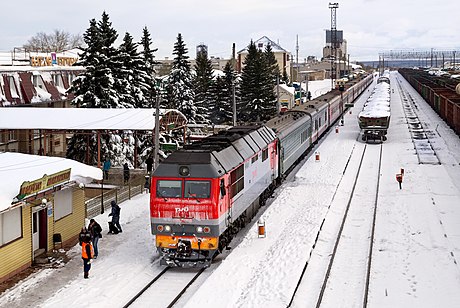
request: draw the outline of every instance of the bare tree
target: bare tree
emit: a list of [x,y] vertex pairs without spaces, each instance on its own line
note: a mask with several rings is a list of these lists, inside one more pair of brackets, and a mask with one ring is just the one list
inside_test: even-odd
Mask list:
[[42,32],[38,33],[30,39],[29,39],[27,43],[23,45],[23,49],[24,48],[31,51],[54,52],[62,52],[62,51],[78,47],[83,44],[83,37],[79,34],[73,35],[67,32],[60,30],[55,29],[53,33],[49,34]]

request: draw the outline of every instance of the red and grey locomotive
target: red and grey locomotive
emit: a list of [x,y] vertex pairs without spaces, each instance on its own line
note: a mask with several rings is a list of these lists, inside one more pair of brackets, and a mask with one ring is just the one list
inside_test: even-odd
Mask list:
[[208,267],[216,252],[228,245],[233,233],[252,218],[260,204],[262,197],[274,188],[278,169],[277,139],[273,131],[264,126],[251,126],[247,127],[235,127],[186,146],[167,157],[158,167],[153,174],[150,207],[152,232],[156,237],[156,245],[162,257],[161,264],[170,266],[193,267]]
[[[233,235],[251,220],[259,208],[271,194],[281,179],[305,154],[312,145],[323,134],[342,116],[344,100],[337,95],[329,93],[294,108],[272,119],[263,125],[233,127],[188,145],[174,152],[159,164],[152,175],[150,205],[151,230],[155,237],[157,249],[161,257],[161,264],[173,267],[208,267],[215,255],[229,244]],[[357,98],[372,81],[372,75],[348,87],[343,94],[349,103]]]

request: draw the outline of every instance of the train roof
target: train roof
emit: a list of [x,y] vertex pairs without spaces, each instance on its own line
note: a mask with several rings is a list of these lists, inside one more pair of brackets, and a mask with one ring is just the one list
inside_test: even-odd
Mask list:
[[167,165],[200,165],[200,168],[191,169],[194,173],[189,176],[205,177],[216,177],[230,171],[261,150],[266,148],[276,137],[274,131],[267,127],[262,125],[253,125],[249,126],[236,126],[187,145],[171,154],[159,165],[154,174],[157,176],[171,176],[174,171]]
[[[300,126],[310,118],[309,114],[305,112],[293,111],[289,111],[285,113],[271,119],[265,124],[274,131],[278,137],[282,139],[286,135],[291,131],[295,129]],[[298,120],[304,118],[304,121],[300,121]]]
[[359,114],[358,118],[371,118],[390,117],[390,86],[387,82],[383,82],[376,85],[368,99],[365,103],[363,109]]

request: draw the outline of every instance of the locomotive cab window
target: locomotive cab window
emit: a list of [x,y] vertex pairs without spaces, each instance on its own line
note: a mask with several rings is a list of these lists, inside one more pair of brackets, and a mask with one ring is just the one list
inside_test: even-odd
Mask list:
[[186,180],[184,185],[185,189],[185,195],[184,193],[185,198],[210,198],[210,181],[187,180]]
[[180,197],[181,196],[182,186],[182,182],[179,180],[158,180],[157,182],[156,191],[156,195],[157,197],[168,198]]
[[268,157],[268,147],[266,150],[265,148],[262,152],[262,161],[265,161]]

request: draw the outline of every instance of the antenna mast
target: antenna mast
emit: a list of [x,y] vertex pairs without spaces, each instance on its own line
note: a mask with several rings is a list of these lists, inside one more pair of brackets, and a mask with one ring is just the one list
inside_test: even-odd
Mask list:
[[338,46],[337,39],[336,15],[336,10],[339,6],[339,4],[337,3],[329,3],[329,7],[331,10],[331,85],[333,90],[334,88],[334,82],[336,78],[337,80],[337,50]]

